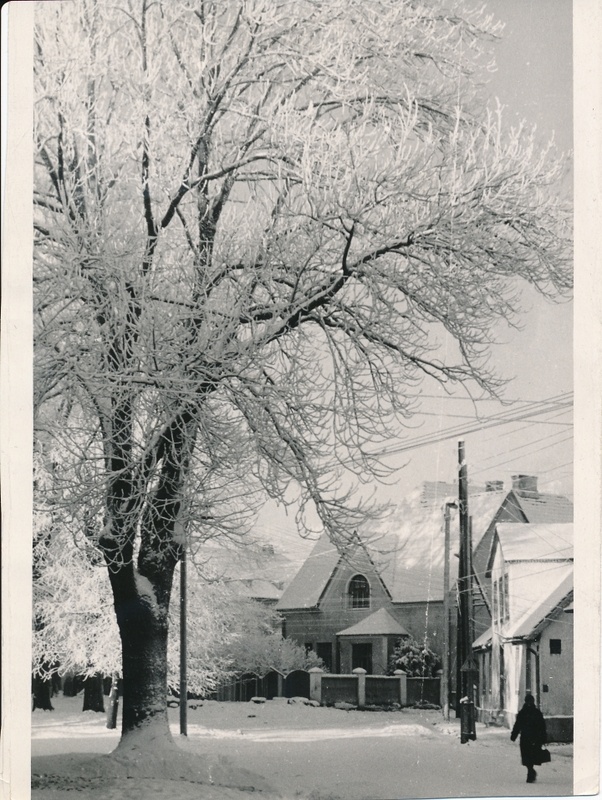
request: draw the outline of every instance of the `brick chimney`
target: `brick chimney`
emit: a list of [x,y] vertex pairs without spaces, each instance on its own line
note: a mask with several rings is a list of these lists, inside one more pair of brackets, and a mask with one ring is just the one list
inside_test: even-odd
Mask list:
[[530,497],[534,497],[538,496],[537,477],[528,475],[514,475],[512,478],[512,488],[517,494]]
[[491,480],[485,482],[485,488],[486,492],[502,492],[504,488],[504,483],[500,480]]

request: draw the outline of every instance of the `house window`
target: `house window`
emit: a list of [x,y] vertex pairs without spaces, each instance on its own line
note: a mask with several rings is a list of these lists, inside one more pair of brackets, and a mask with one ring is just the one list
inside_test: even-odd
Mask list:
[[494,581],[493,587],[494,597],[494,621],[500,624],[509,620],[509,595],[508,574],[503,574],[499,580]]
[[358,609],[370,608],[370,586],[368,580],[362,575],[355,575],[350,581],[348,589],[348,603],[350,608]]
[[550,655],[561,655],[561,639],[550,639]]

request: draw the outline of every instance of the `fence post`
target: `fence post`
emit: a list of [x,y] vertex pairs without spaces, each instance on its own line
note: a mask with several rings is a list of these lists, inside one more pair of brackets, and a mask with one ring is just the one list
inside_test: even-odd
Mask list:
[[394,675],[399,678],[399,687],[400,705],[403,706],[407,705],[407,675],[405,671],[401,670],[395,670]]
[[282,698],[284,695],[284,676],[280,673],[278,673],[277,678],[277,697]]
[[364,707],[366,702],[366,670],[360,667],[353,669],[352,671],[357,677],[358,682],[357,687],[358,707]]
[[310,682],[310,699],[319,702],[321,705],[322,699],[322,680],[323,670],[317,666],[309,670]]
[[436,672],[436,674],[439,679],[439,686],[440,704],[442,709],[445,709],[448,700],[445,696],[445,694],[442,677],[443,675],[443,670],[441,669]]

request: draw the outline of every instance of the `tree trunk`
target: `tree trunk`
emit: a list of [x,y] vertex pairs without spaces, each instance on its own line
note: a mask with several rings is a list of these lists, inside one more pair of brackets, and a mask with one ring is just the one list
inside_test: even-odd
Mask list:
[[60,675],[56,671],[52,676],[51,681],[52,689],[52,693],[51,691],[52,696],[56,696],[60,693],[62,686],[62,681]]
[[114,674],[111,680],[111,686],[109,698],[109,706],[107,718],[107,729],[115,729],[117,725],[117,719],[119,706],[120,684],[120,680],[116,674]]
[[103,679],[102,673],[98,673],[85,679],[84,686],[83,711],[105,712],[104,704]]
[[125,603],[115,604],[122,645],[122,736],[119,747],[123,749],[133,745],[138,749],[148,744],[162,742],[163,746],[175,746],[169,728],[167,713],[167,640],[168,634],[167,611],[143,597],[132,597]]
[[33,685],[32,689],[33,695],[33,710],[37,709],[54,711],[54,709],[51,703],[52,680],[50,678],[45,679],[38,675],[33,676]]
[[81,676],[73,674],[68,674],[63,681],[63,695],[67,697],[75,697],[83,687],[83,680]]

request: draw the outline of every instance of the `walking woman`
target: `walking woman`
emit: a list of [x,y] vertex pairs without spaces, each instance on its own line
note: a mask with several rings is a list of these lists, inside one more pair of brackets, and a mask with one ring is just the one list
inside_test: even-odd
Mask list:
[[520,748],[522,764],[527,768],[527,783],[535,782],[537,773],[533,767],[542,763],[541,754],[541,749],[547,740],[547,733],[544,718],[541,712],[535,705],[534,697],[528,693],[525,697],[524,705],[518,714],[511,735],[511,740],[514,742],[520,733]]

